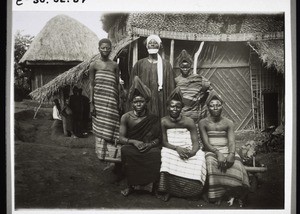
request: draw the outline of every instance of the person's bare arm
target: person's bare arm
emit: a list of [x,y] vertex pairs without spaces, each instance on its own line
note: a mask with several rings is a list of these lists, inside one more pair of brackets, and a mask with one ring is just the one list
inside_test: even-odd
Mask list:
[[95,74],[94,61],[90,66],[88,71],[90,84],[89,85],[90,92],[89,96],[90,104],[90,113],[92,116],[96,116],[94,102],[94,90]]
[[176,146],[169,144],[167,136],[167,122],[168,124],[167,118],[163,118],[161,119],[161,123],[162,139],[162,143],[164,147],[174,150],[176,150]]
[[206,150],[207,150],[216,154],[217,155],[218,163],[220,164],[222,163],[226,160],[223,154],[220,152],[210,144],[208,139],[206,123],[207,123],[207,119],[202,119],[199,123],[200,136],[201,136],[202,141],[205,146]]
[[91,64],[88,71],[90,84],[89,85],[90,92],[89,97],[90,102],[93,103],[94,103],[94,87],[95,73],[94,62],[92,63]]
[[199,126],[200,134],[202,141],[205,146],[205,149],[211,152],[216,152],[216,149],[212,146],[211,145],[209,142],[206,128],[206,119],[202,119],[201,121],[200,119]]
[[119,136],[119,140],[121,144],[125,144],[128,143],[127,140],[129,138],[126,138],[127,130],[127,117],[126,117],[127,115],[125,114],[123,115],[122,116],[120,121]]
[[234,161],[235,152],[236,146],[235,142],[234,129],[234,125],[232,121],[228,120],[227,122],[228,126],[228,132],[227,130],[228,136],[228,151],[229,153],[226,159],[228,163],[232,163],[232,164],[229,164],[230,168],[232,165]]
[[200,148],[196,126],[193,120],[189,118],[188,118],[189,120],[187,121],[191,137],[192,143],[192,149],[189,153],[189,157],[195,156],[198,151]]
[[141,153],[143,149],[143,144],[145,144],[141,141],[140,141],[126,137],[127,133],[128,119],[128,114],[124,114],[121,118],[120,124],[119,135],[119,139],[120,143],[125,145],[127,144],[131,144],[135,146]]

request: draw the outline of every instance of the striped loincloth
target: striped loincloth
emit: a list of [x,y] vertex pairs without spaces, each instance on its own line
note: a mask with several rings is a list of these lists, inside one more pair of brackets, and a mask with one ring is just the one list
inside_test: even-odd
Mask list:
[[[177,151],[163,147],[161,153],[162,161],[161,168],[160,172],[167,172],[173,175],[179,176],[179,177],[197,180],[204,184],[206,176],[206,172],[205,155],[203,151],[201,150],[198,151],[195,156],[192,157],[187,160],[182,160],[178,155]],[[190,133],[187,129],[183,128],[177,128],[173,129],[167,129],[168,142],[173,145],[182,147],[192,149],[192,143]]]
[[[226,170],[226,173],[222,172],[218,167],[217,155],[211,152],[206,152],[205,157],[206,157],[206,161],[209,187],[208,192],[208,197],[210,201],[215,201],[221,198],[226,191],[231,189],[232,187],[236,187],[240,186],[242,187],[249,188],[249,181],[248,176],[241,159],[237,153],[235,153],[235,160],[234,164],[230,168]],[[209,143],[216,148],[227,157],[228,153],[228,147],[227,132],[223,131],[209,131],[208,134],[209,139]]]
[[95,75],[94,98],[94,102],[96,111],[96,115],[93,119],[93,130],[96,137],[102,138],[112,143],[118,137],[119,133],[119,121],[120,117],[118,107],[119,98],[118,91],[117,79],[115,75],[114,71],[108,70],[98,70]]

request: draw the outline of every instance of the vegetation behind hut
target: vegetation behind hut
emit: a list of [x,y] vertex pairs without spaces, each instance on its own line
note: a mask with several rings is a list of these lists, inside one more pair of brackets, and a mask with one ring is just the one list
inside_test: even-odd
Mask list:
[[14,90],[15,100],[17,101],[21,100],[26,97],[29,93],[31,89],[30,86],[30,69],[26,67],[22,66],[18,63],[29,47],[32,42],[34,38],[33,36],[29,35],[24,35],[19,31],[18,30],[14,36]]

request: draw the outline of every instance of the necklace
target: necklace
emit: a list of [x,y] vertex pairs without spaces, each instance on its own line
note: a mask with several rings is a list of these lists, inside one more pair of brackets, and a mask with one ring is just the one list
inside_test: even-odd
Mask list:
[[146,115],[146,110],[145,110],[139,114],[140,113],[137,113],[134,109],[133,111],[134,115],[138,117],[142,117]]
[[172,122],[176,123],[181,120],[182,116],[181,114],[176,118],[172,118],[170,115],[169,117]]

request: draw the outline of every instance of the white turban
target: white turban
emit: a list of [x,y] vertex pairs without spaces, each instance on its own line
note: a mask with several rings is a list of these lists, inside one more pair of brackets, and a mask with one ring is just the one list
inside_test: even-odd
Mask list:
[[[157,53],[158,60],[157,65],[158,84],[158,90],[161,90],[162,89],[163,81],[163,65],[161,56]],[[155,40],[159,45],[160,46],[162,41],[161,40],[159,36],[155,35],[150,35],[149,37],[148,35],[146,42],[147,47],[148,49],[148,44],[151,40]],[[149,50],[148,51],[150,54]]]
[[160,45],[162,41],[161,40],[159,36],[155,35],[150,35],[149,37],[148,35],[146,42],[146,43],[148,47],[148,43],[152,40],[154,40]]

